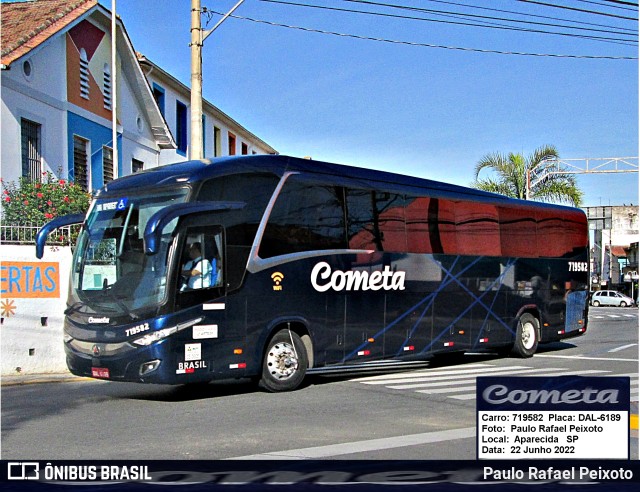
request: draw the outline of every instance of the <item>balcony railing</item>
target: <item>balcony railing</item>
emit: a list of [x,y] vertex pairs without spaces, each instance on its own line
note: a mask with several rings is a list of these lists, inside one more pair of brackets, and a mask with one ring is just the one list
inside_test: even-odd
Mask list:
[[[4,244],[31,245],[35,245],[36,235],[42,225],[34,224],[30,225],[0,225],[0,241]],[[79,226],[65,226],[53,231],[49,236],[47,240],[47,245],[55,245],[60,246],[73,244],[77,236],[79,230]]]

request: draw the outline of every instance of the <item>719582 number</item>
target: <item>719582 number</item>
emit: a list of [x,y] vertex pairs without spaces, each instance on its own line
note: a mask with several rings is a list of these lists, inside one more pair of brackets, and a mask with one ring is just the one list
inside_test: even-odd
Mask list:
[[569,261],[568,264],[568,271],[571,272],[588,272],[588,264],[587,262],[583,262]]

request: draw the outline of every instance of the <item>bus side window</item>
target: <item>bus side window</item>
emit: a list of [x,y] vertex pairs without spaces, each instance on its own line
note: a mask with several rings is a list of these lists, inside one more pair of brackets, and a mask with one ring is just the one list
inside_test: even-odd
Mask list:
[[281,255],[317,250],[342,249],[346,248],[344,221],[343,188],[303,181],[294,176],[288,180],[280,194],[272,211],[259,250],[260,257],[269,258]]
[[200,227],[196,230],[190,229],[187,235],[181,260],[179,290],[183,292],[213,288],[222,286],[223,270],[223,256],[221,256],[223,236],[220,228]]

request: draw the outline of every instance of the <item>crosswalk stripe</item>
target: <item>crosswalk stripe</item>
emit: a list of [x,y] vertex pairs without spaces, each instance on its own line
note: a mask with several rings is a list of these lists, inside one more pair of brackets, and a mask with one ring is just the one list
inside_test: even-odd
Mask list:
[[474,384],[470,386],[465,386],[435,389],[419,390],[414,391],[418,393],[429,394],[437,394],[456,393],[470,391],[475,391],[476,385]]
[[[379,375],[359,378],[355,378],[351,381],[363,382],[380,380],[381,379],[400,379],[410,377],[414,374],[420,375],[422,374],[443,375],[455,373],[450,369],[441,370],[429,369],[425,369],[417,371],[406,372],[395,374],[389,374]],[[476,364],[469,364],[464,366],[464,371],[468,373],[467,369],[474,369],[491,368],[496,366],[489,364],[478,363]],[[459,371],[456,373],[462,373],[463,371]]]
[[[432,381],[458,379],[469,377],[469,371],[465,370],[458,370],[454,371],[435,371],[431,372],[425,371],[420,371],[412,374],[408,374],[403,378],[387,378],[383,376],[375,376],[380,379],[365,381],[360,381],[366,384],[380,385],[389,384],[411,383],[418,381]],[[496,367],[487,367],[471,371],[475,374],[487,374],[495,372],[502,372],[507,369]],[[517,370],[522,369],[530,369],[525,366],[514,366],[513,369]]]
[[[466,386],[445,388],[441,388],[432,390],[428,389],[422,390],[415,390],[419,393],[429,394],[458,393],[462,391],[472,391],[474,397],[476,388],[475,384],[472,386]],[[610,371],[606,371],[593,370],[589,371],[582,371],[581,374],[594,374],[598,373],[609,372]],[[565,370],[564,373],[572,373],[573,371],[569,370]],[[545,372],[539,375],[547,375]],[[550,375],[558,375],[557,373]]]
[[[463,381],[458,381],[453,384],[464,384],[466,381],[470,383],[475,382],[475,376],[479,375],[483,375],[488,373],[479,374],[475,373],[451,378],[437,378],[440,380],[434,382],[433,380],[426,378],[421,380],[421,382],[416,381],[415,384],[389,385],[388,388],[397,389],[405,389],[422,388],[432,386],[443,386],[451,383],[451,379],[463,379]],[[523,374],[529,374],[543,371],[547,374],[552,374],[557,371],[565,371],[564,369],[558,368],[542,369],[526,368],[513,371],[503,368],[499,371],[495,371],[500,374],[488,374],[489,375],[500,375]]]
[[[510,376],[514,375],[529,376],[549,376],[576,375],[575,369],[561,368],[536,368],[528,366],[520,366],[500,367],[490,364],[478,363],[464,366],[454,366],[450,368],[425,369],[406,373],[379,375],[362,378],[355,378],[350,381],[371,385],[383,385],[387,388],[395,390],[407,390],[423,394],[445,395],[449,398],[462,401],[476,399],[476,384],[478,376]],[[587,370],[579,371],[579,375],[602,375],[624,377],[630,377],[631,390],[630,394],[632,402],[638,402],[639,382],[638,373],[618,374],[613,374],[608,370]]]

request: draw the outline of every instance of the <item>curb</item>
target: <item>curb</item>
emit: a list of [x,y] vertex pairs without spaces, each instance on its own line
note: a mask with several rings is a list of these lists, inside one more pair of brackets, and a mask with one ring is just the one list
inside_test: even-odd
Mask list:
[[24,376],[0,376],[0,385],[3,387],[17,386],[34,384],[55,383],[91,381],[91,378],[74,376],[70,374],[38,374],[40,375]]

